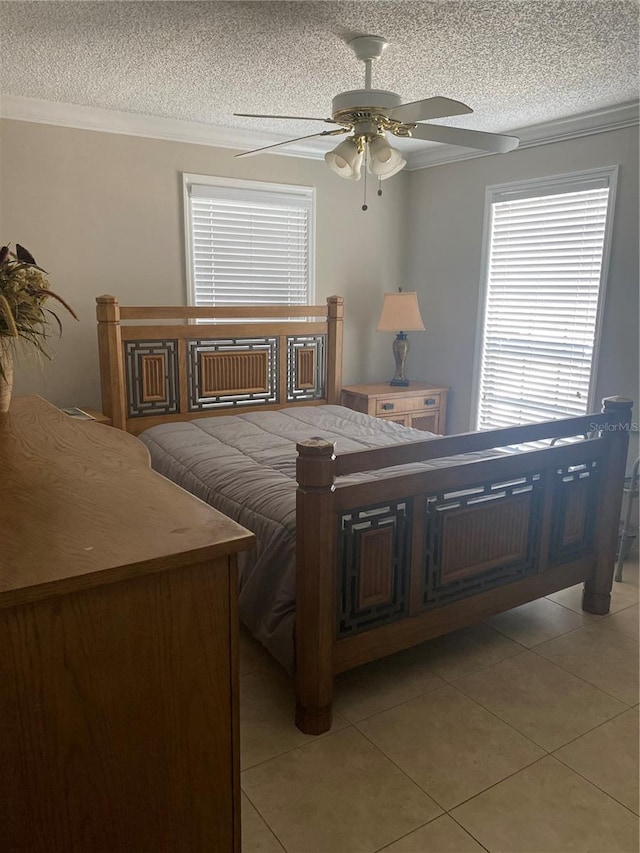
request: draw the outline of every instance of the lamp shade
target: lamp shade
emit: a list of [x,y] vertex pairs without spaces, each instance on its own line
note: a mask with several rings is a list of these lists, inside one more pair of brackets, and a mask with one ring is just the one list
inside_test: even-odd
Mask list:
[[324,159],[331,169],[339,175],[344,178],[352,180],[359,180],[361,175],[361,168],[363,155],[352,138],[347,138],[340,143],[336,148],[331,151],[326,153]]
[[401,170],[406,164],[406,160],[404,160],[399,152],[391,147],[383,136],[378,136],[369,143],[369,154],[368,167],[371,173],[375,175],[382,180],[391,177]]
[[416,331],[425,330],[418,303],[416,292],[384,293],[383,307],[376,331],[390,331],[397,332]]

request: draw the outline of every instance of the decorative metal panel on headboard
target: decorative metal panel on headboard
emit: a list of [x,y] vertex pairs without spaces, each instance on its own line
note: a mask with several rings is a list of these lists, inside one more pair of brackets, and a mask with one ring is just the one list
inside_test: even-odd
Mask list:
[[325,396],[326,348],[326,335],[314,335],[312,336],[291,336],[287,337],[288,355],[287,382],[287,393],[286,402],[292,402],[303,400],[321,399]]
[[278,399],[277,366],[278,352],[278,340],[274,337],[211,340],[207,339],[187,340],[187,369],[188,405],[189,411],[193,412],[224,408],[236,408],[245,405],[262,405],[276,403]]
[[[286,398],[282,399],[284,390],[279,388],[278,371],[280,339],[276,337],[208,339],[186,339],[186,409],[190,412],[199,412],[322,399],[326,396],[326,335],[315,335],[286,337],[287,355]],[[175,413],[181,410],[179,396],[179,345],[177,340],[125,341],[125,362],[127,377],[127,416],[131,418]]]
[[127,416],[131,418],[147,416],[154,414],[161,415],[173,414],[179,411],[177,340],[156,340],[154,341],[126,341],[125,346],[125,358],[127,397]]
[[103,410],[114,426],[137,434],[148,426],[235,411],[320,402],[339,403],[341,388],[343,301],[339,296],[328,297],[325,305],[287,306],[285,319],[279,306],[228,306],[203,308],[190,306],[120,307],[115,297],[107,295],[97,298],[98,337]]

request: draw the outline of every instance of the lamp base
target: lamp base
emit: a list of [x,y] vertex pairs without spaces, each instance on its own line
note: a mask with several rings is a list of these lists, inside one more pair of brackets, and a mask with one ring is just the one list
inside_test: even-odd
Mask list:
[[392,346],[396,368],[395,374],[389,385],[400,386],[405,387],[409,385],[409,381],[406,379],[404,371],[406,359],[410,348],[406,333],[400,330],[394,340]]

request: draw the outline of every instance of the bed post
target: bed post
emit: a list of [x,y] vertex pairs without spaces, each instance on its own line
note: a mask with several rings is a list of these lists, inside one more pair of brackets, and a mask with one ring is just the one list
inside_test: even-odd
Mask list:
[[327,384],[326,394],[328,404],[340,404],[342,379],[344,299],[339,296],[331,296],[327,298],[328,316],[328,343]]
[[596,563],[593,573],[585,582],[582,603],[583,609],[591,613],[603,615],[609,612],[618,532],[627,455],[632,405],[632,401],[623,397],[610,397],[602,399],[602,412],[610,417],[602,428],[602,439],[608,443],[608,451],[604,463],[604,474],[598,501],[595,541]]
[[96,298],[97,308],[99,358],[103,413],[110,418],[113,426],[122,430],[126,430],[125,384],[120,319],[120,311],[118,301],[114,296],[104,295]]
[[296,724],[303,732],[316,735],[327,731],[331,727],[333,692],[333,647],[335,632],[335,563],[336,534],[333,510],[333,486],[335,459],[333,443],[319,438],[311,438],[298,443],[297,476],[296,587],[295,662],[296,674]]

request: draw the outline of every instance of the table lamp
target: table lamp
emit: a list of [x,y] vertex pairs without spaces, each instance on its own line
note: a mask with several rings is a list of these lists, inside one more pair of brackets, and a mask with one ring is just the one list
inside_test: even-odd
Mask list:
[[389,383],[393,386],[408,386],[410,381],[405,378],[405,366],[407,355],[409,351],[409,343],[406,331],[424,331],[425,327],[420,312],[416,292],[403,292],[400,287],[398,293],[385,293],[380,319],[376,331],[392,331],[398,333],[393,342],[393,351],[396,367],[395,375]]

